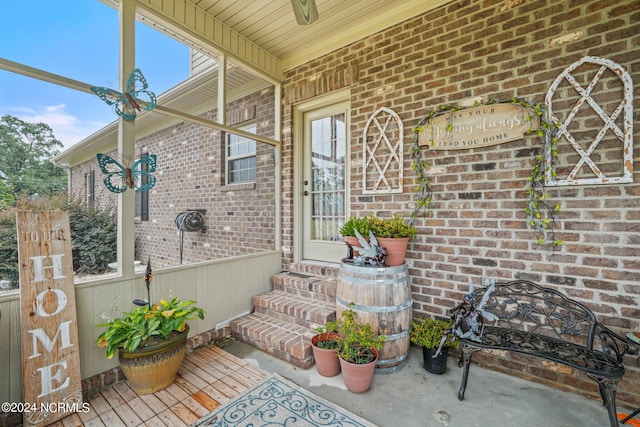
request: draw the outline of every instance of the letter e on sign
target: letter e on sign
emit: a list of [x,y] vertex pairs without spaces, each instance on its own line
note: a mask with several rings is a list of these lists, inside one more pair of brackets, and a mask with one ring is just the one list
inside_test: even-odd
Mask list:
[[[23,421],[25,426],[44,426],[55,422],[70,413],[63,408],[82,408],[82,396],[79,349],[69,219],[67,212],[37,212],[17,211],[17,229],[20,276],[21,332],[23,367],[23,401],[35,404],[37,408],[64,403],[60,410],[24,412]],[[55,233],[56,239],[50,239],[51,233]]]

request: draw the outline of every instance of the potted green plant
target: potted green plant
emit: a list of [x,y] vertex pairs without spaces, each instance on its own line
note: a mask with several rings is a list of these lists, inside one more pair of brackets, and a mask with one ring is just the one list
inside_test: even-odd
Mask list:
[[402,265],[404,262],[409,239],[413,238],[417,233],[416,228],[405,222],[404,219],[394,214],[392,217],[384,218],[372,216],[368,217],[368,220],[371,230],[376,237],[379,245],[385,248],[387,252],[386,263],[389,266],[395,266]]
[[[449,348],[458,348],[459,344],[458,338],[451,330],[454,321],[429,318],[413,319],[410,334],[411,342],[423,348],[423,357],[424,369],[435,374],[443,374],[446,370],[447,357]],[[436,355],[437,351],[440,347],[444,336],[447,336],[442,346],[440,353]]]
[[345,239],[345,243],[352,247],[356,251],[362,247],[357,237],[356,232],[358,232],[368,240],[368,237],[370,228],[369,219],[366,217],[349,217],[339,231],[340,235]]
[[337,330],[340,337],[340,343],[338,354],[344,382],[348,390],[355,393],[366,392],[370,387],[375,370],[375,366],[378,359],[378,353],[382,348],[386,338],[374,333],[370,324],[359,322],[357,318],[357,314],[352,308],[355,303],[351,303],[347,309],[343,310],[336,322],[329,322],[327,328]]
[[366,236],[369,234],[370,226],[368,217],[350,217],[344,224],[339,231],[343,237],[356,237],[355,231],[357,230],[361,235]]
[[340,365],[338,355],[338,351],[340,344],[340,338],[338,333],[325,327],[320,327],[316,329],[317,334],[313,336],[311,342],[317,371],[321,376],[330,377],[337,376],[340,372]]
[[[200,308],[194,307],[195,301],[174,297],[167,300],[161,299],[159,303],[153,304],[148,301],[135,300],[134,303],[141,306],[129,312],[123,313],[123,317],[112,319],[96,327],[107,327],[106,331],[102,332],[97,339],[97,345],[106,349],[106,358],[112,358],[117,351],[122,370],[133,390],[140,394],[152,393],[168,386],[173,382],[186,352],[186,344],[189,328],[186,321],[198,318],[204,319],[204,311]],[[148,262],[144,278],[148,295],[152,274],[150,262]]]

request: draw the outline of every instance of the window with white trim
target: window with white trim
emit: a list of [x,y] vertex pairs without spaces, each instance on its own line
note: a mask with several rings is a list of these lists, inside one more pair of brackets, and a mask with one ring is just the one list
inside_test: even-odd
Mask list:
[[[226,157],[226,184],[231,184],[251,182],[255,182],[256,178],[256,141],[245,137],[228,133],[227,135],[226,148],[227,159]],[[254,124],[239,129],[256,134],[256,125]]]
[[[149,221],[149,191],[143,191],[135,190],[135,218],[136,218],[142,221]],[[148,183],[148,176],[144,173],[135,178],[139,181],[135,184],[139,187]],[[140,166],[142,170],[148,172],[150,166],[146,163],[142,163]],[[144,153],[139,157],[148,156],[148,153]]]

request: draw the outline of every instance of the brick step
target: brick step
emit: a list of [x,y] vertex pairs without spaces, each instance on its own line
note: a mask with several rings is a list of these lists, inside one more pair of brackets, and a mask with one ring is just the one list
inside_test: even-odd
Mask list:
[[315,328],[335,319],[336,313],[337,268],[335,264],[319,265],[300,263],[292,266],[293,271],[284,271],[273,277],[274,290],[258,295],[254,297],[254,312],[231,322],[230,328],[233,337],[238,340],[244,342],[296,366],[308,369],[314,362],[310,341],[315,333]]
[[230,327],[233,338],[253,346],[293,365],[306,369],[312,366],[314,362],[311,345],[311,339],[315,333],[312,329],[260,313],[255,312],[232,321]]
[[[315,263],[304,262],[292,263],[294,264],[289,265],[289,271],[306,275],[328,278],[337,278],[339,270],[339,264],[332,263],[328,263],[314,262]],[[346,245],[345,247],[345,256],[346,254]]]
[[310,275],[294,272],[285,271],[273,276],[274,290],[278,290],[301,297],[335,304],[335,299],[338,280],[336,277],[323,277]]
[[336,309],[335,298],[330,302],[315,298],[304,298],[294,294],[279,290],[276,290],[255,296],[253,300],[256,312],[270,316],[309,328],[314,329],[336,319]]

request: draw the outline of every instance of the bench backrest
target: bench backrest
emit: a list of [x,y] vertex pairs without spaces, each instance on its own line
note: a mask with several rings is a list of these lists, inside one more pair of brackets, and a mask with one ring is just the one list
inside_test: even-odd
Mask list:
[[[493,313],[500,319],[495,322],[486,322],[487,325],[492,325],[542,334],[585,346],[592,350],[595,330],[597,323],[594,314],[585,306],[568,298],[558,291],[524,280],[517,280],[506,283],[496,283],[495,288],[482,308],[486,311]],[[475,289],[477,294],[476,304],[480,304],[484,295],[488,288]]]

